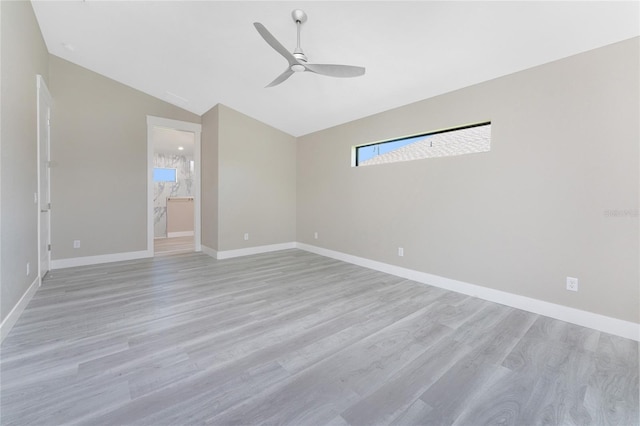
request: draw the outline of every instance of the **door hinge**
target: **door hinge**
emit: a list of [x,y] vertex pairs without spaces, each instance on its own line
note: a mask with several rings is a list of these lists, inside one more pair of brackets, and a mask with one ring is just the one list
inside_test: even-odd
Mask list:
[[51,244],[48,244],[48,251],[51,251]]
[[48,209],[51,210],[51,203],[48,203]]

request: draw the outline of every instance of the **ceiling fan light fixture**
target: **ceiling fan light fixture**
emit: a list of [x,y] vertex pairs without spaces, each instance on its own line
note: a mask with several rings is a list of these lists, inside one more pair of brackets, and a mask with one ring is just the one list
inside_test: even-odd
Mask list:
[[301,72],[305,71],[305,67],[303,65],[299,64],[295,64],[291,66],[290,69],[295,72]]

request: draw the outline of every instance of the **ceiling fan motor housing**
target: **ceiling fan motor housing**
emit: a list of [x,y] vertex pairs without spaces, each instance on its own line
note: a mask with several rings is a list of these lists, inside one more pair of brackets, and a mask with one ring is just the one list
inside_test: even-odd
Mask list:
[[306,56],[302,51],[301,49],[296,49],[293,54],[294,57],[298,60],[304,62],[308,62],[308,60]]

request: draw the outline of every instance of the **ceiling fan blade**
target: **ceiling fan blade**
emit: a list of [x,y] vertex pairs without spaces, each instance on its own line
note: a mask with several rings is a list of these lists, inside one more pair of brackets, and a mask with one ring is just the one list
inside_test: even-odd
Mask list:
[[284,57],[289,63],[291,65],[297,64],[298,62],[294,56],[260,23],[254,21],[254,26],[263,38],[270,46]]
[[272,87],[277,85],[281,83],[290,77],[295,72],[288,68],[287,69],[268,85],[265,87]]
[[360,76],[365,74],[365,68],[356,66],[345,65],[325,64],[312,64],[302,63],[307,70],[315,73],[335,77],[339,77],[343,78],[350,77],[355,77]]

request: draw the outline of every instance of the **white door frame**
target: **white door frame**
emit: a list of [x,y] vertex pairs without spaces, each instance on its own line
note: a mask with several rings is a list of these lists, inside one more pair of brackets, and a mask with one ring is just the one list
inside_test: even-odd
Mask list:
[[147,153],[148,167],[147,174],[148,178],[147,191],[147,250],[149,257],[154,257],[154,184],[153,179],[154,157],[153,127],[160,127],[193,133],[195,145],[194,148],[194,181],[193,185],[195,218],[194,216],[194,235],[195,251],[200,253],[201,249],[201,135],[201,126],[200,124],[175,120],[152,116],[147,115]]
[[[51,241],[51,210],[49,204],[51,202],[50,167],[50,150],[51,142],[50,119],[52,99],[51,95],[42,76],[36,75],[37,95],[37,174],[38,222],[37,226],[38,242],[38,274],[40,286],[44,277],[51,268],[51,253],[49,245]],[[46,235],[46,248],[45,253],[42,253],[43,248],[42,233],[42,226],[47,226]],[[42,188],[42,169],[44,166],[47,171],[46,187]],[[42,124],[46,124],[47,132],[46,136],[42,134]],[[43,166],[42,153],[47,157]],[[44,271],[42,258],[45,258],[46,266]],[[44,148],[45,153],[41,152]]]

